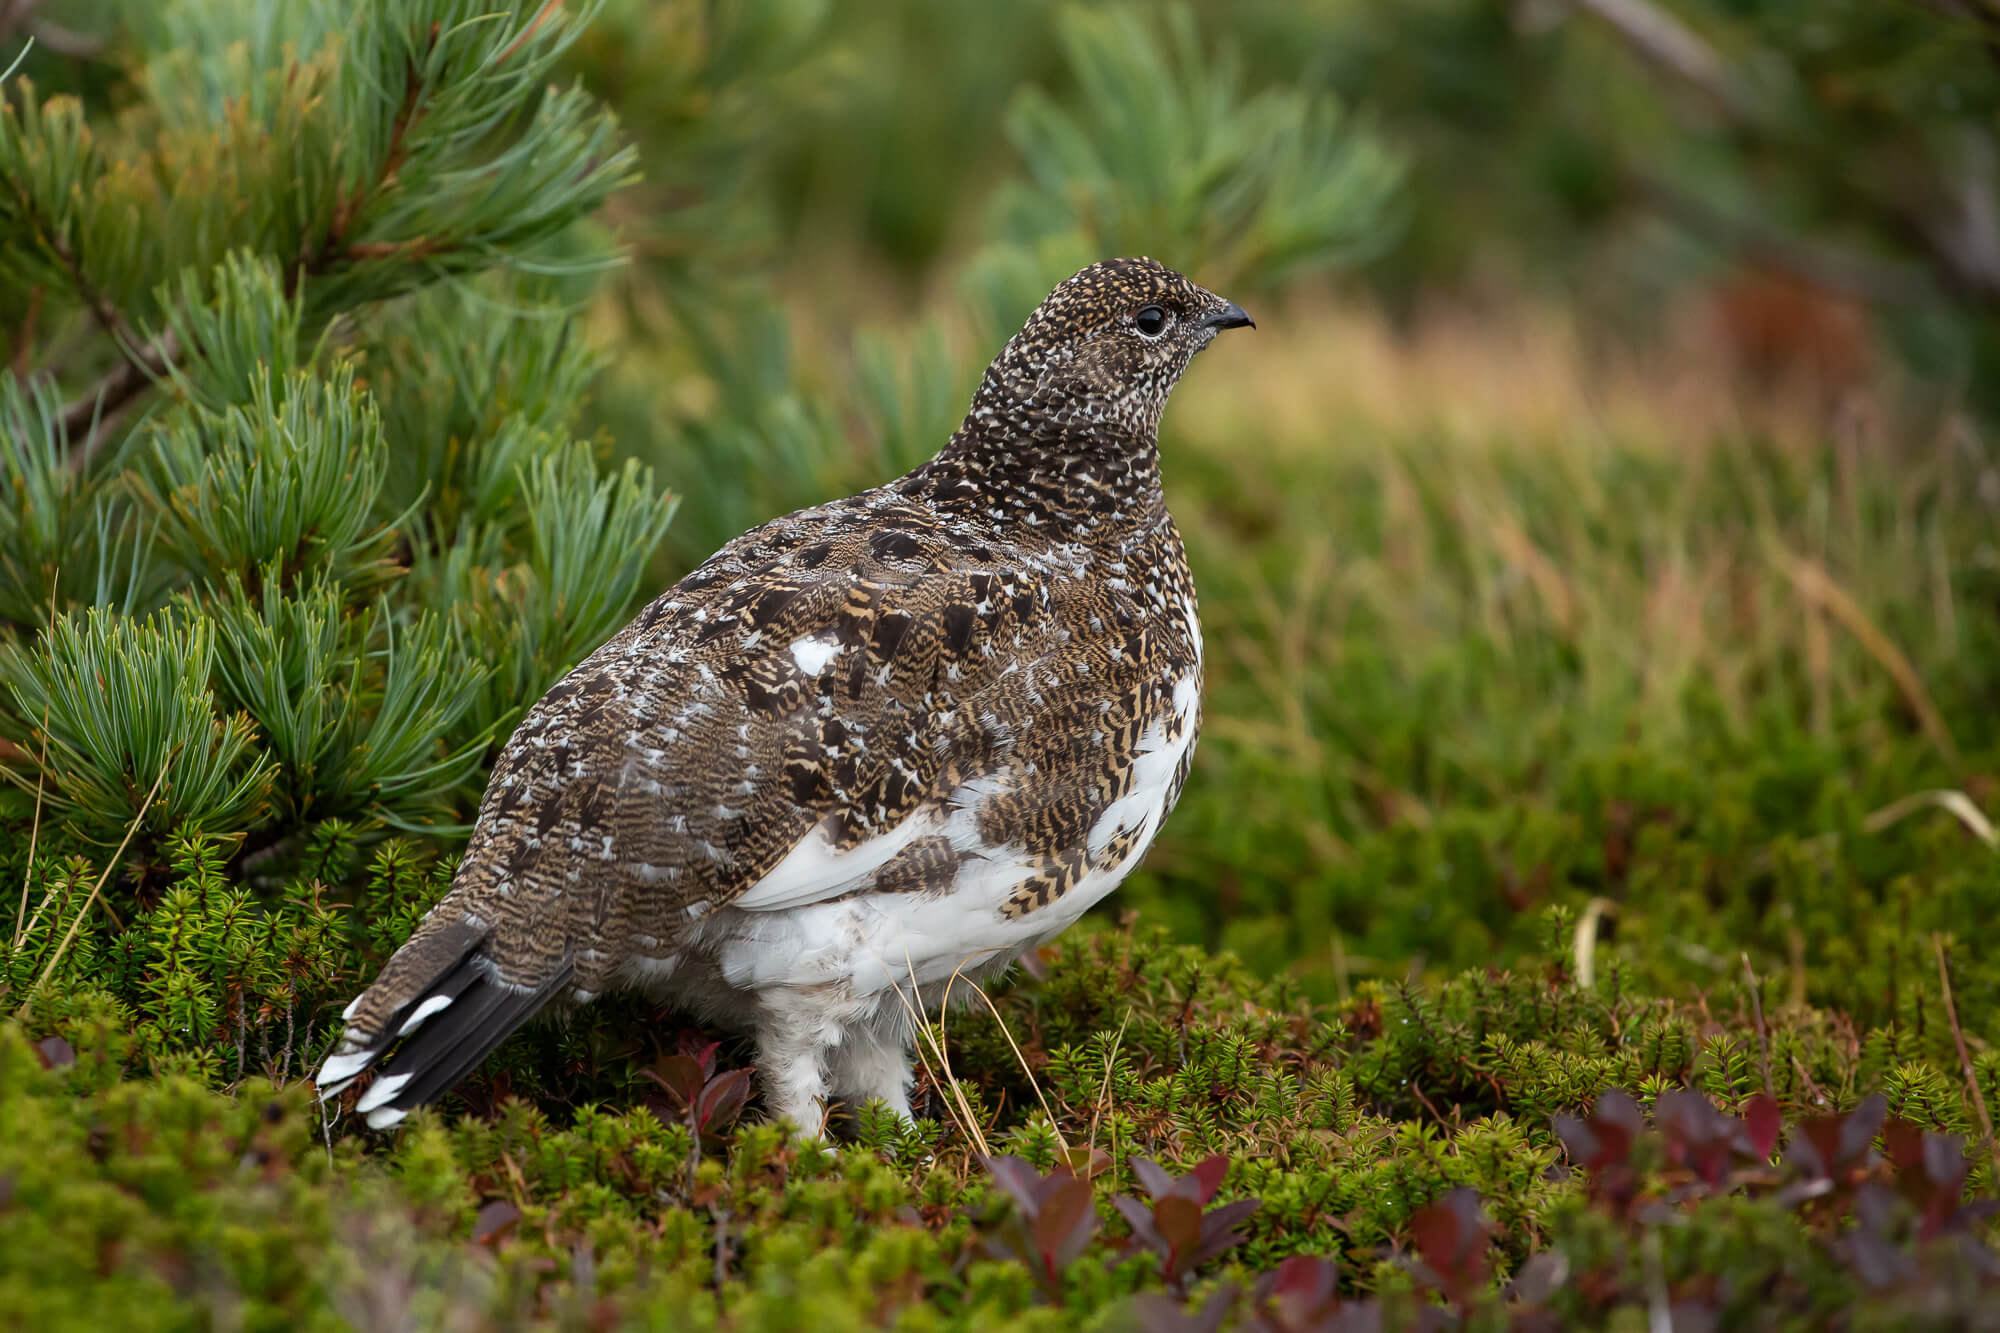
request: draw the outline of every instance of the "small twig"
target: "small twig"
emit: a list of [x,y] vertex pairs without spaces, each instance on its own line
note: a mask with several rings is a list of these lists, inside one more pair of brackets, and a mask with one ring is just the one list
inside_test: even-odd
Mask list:
[[1769,1040],[1761,1005],[1760,984],[1745,951],[1739,955],[1748,980],[1754,1021],[1759,1043],[1764,1092],[1775,1099],[1774,1087],[1771,1073]]
[[27,308],[15,335],[16,339],[10,368],[16,379],[25,380],[28,376],[29,353],[44,298],[44,286],[37,282],[29,288]]
[[1947,1017],[1961,1063],[1962,1072],[1970,1088],[1973,1100],[1996,1172],[2000,1174],[2000,1141],[1996,1141],[1993,1124],[1985,1102],[1956,1010],[1947,955],[1942,932],[1933,932],[1932,938]]
[[79,910],[69,930],[54,952],[39,979],[31,986],[15,1014],[16,1018],[24,1018],[34,998],[48,981],[73,940],[137,830],[168,772],[175,752],[170,751],[155,782],[130,823],[120,844],[109,860],[83,905]]

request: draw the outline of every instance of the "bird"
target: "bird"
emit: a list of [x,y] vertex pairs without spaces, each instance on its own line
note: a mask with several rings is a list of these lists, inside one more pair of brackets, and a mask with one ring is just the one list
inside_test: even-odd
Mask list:
[[1062,932],[1132,872],[1181,794],[1199,733],[1203,659],[1197,599],[1186,552],[1162,493],[1158,436],[1164,406],[1191,359],[1224,330],[1255,325],[1242,308],[1148,257],[1095,262],[1057,285],[985,370],[963,422],[930,460],[885,485],[776,519],[739,536],[662,594],[530,707],[497,758],[452,885],[343,1014],[343,1032],[314,1080],[328,1100],[374,1069],[353,1108],[378,1130],[442,1096],[530,1017],[630,988],[753,1038],[765,1108],[805,1136],[824,1135],[833,1106],[877,1100],[909,1120],[915,1014],[942,1002],[955,979],[991,976]]

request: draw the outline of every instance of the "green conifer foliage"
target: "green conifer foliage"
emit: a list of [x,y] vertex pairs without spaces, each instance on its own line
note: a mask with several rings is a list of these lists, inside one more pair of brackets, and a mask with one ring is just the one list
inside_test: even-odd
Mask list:
[[[13,79],[0,106],[0,309],[35,312],[10,328],[0,407],[0,820],[21,902],[4,932],[6,1006],[64,1010],[81,986],[130,1012],[147,1062],[223,1083],[256,1066],[293,1077],[327,1029],[317,1009],[364,968],[357,934],[402,930],[436,894],[438,856],[469,816],[493,748],[533,700],[631,613],[676,503],[640,465],[607,466],[579,420],[596,361],[572,327],[574,305],[617,254],[591,216],[635,172],[610,114],[584,91],[550,83],[590,14],[547,4],[406,0],[244,7],[188,0],[133,9],[123,35],[131,96],[117,113]],[[370,848],[398,830],[430,834],[414,882],[399,871],[356,880]]]

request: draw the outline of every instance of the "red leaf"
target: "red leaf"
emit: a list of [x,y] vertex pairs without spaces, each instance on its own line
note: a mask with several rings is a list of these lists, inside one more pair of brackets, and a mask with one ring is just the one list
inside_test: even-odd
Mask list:
[[734,1122],[746,1104],[752,1088],[752,1069],[742,1068],[728,1071],[711,1079],[701,1092],[696,1114],[698,1128],[704,1132],[712,1129],[719,1130]]
[[1261,1206],[1261,1199],[1244,1199],[1220,1206],[1203,1214],[1201,1244],[1189,1260],[1189,1267],[1198,1267],[1246,1240],[1247,1234],[1236,1229],[1237,1223],[1253,1215]]
[[1485,1247],[1489,1229],[1482,1215],[1477,1194],[1469,1188],[1459,1187],[1412,1216],[1410,1230],[1420,1256],[1439,1279],[1445,1297],[1462,1309],[1483,1277]]
[[1049,1277],[1053,1279],[1080,1253],[1095,1227],[1096,1220],[1089,1184],[1068,1176],[1044,1198],[1031,1224],[1030,1235]]
[[1194,1195],[1196,1202],[1204,1205],[1212,1199],[1220,1187],[1230,1165],[1230,1159],[1224,1155],[1217,1154],[1209,1157],[1197,1165],[1186,1179],[1194,1181],[1198,1192]]
[[1112,1201],[1114,1207],[1130,1226],[1135,1240],[1157,1253],[1165,1254],[1169,1248],[1154,1224],[1152,1206],[1130,1196],[1118,1195]]
[[1130,1163],[1135,1178],[1155,1201],[1167,1194],[1175,1185],[1175,1178],[1151,1160],[1139,1157]]
[[1021,1211],[1032,1218],[1041,1203],[1040,1185],[1043,1179],[1028,1164],[1013,1156],[1000,1156],[981,1159],[1000,1188],[1007,1193]]
[[1749,1099],[1744,1108],[1744,1123],[1752,1151],[1761,1160],[1767,1160],[1775,1149],[1782,1127],[1780,1110],[1777,1101],[1767,1094],[1760,1093]]
[[492,1246],[522,1217],[521,1210],[512,1203],[505,1200],[495,1200],[484,1205],[480,1210],[475,1221],[472,1238],[476,1243]]
[[639,1071],[666,1090],[683,1110],[693,1105],[707,1078],[700,1059],[686,1054],[677,1054],[659,1059],[652,1068]]
[[1158,1232],[1169,1248],[1163,1263],[1163,1271],[1170,1281],[1189,1267],[1194,1253],[1200,1248],[1202,1233],[1202,1211],[1200,1203],[1175,1193],[1156,1202],[1153,1209],[1153,1222]]

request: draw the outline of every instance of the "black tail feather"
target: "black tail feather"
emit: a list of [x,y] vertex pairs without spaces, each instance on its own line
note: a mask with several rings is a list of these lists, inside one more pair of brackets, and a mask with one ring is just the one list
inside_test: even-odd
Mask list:
[[378,1128],[397,1123],[410,1111],[443,1095],[525,1022],[547,1005],[571,980],[574,965],[567,962],[537,987],[522,989],[495,979],[486,960],[476,953],[469,956],[425,997],[451,995],[450,1003],[425,1021],[382,1067],[373,1086],[357,1108],[366,1112],[370,1125]]

